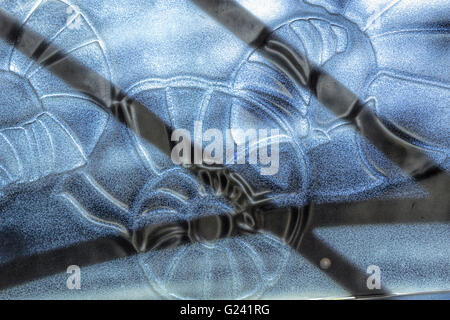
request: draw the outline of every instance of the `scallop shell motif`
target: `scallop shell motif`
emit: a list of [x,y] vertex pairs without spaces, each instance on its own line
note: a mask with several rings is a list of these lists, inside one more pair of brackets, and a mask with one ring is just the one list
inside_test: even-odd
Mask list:
[[[355,132],[345,121],[336,117],[322,107],[308,90],[295,84],[258,52],[254,50],[239,67],[234,77],[234,88],[254,97],[259,101],[262,110],[258,115],[236,100],[232,108],[232,125],[238,127],[246,126],[246,121],[251,116],[264,127],[266,119],[260,115],[266,113],[276,114],[283,122],[286,129],[286,135],[297,142],[307,155],[309,164],[309,172],[312,182],[310,195],[317,201],[346,196],[364,191],[379,185],[381,181],[364,162],[360,155]],[[308,57],[309,61],[327,71],[354,91],[358,93],[364,92],[364,84],[375,63],[371,45],[366,37],[351,24],[339,17],[335,17],[322,13],[312,13],[304,17],[294,19],[282,25],[274,31],[273,35],[287,43],[300,54]],[[365,60],[354,61],[356,55],[364,56]],[[352,71],[352,78],[350,82],[344,76]]]
[[[26,37],[21,39],[17,46],[25,46],[35,48],[36,61],[24,55],[13,46],[2,43],[0,50],[4,53],[0,61],[3,68],[0,72],[0,82],[2,106],[2,118],[0,122],[0,142],[2,153],[0,160],[0,187],[1,191],[20,185],[43,180],[42,178],[74,170],[87,164],[87,158],[94,148],[106,125],[108,116],[97,107],[95,102],[81,95],[49,71],[54,66],[65,63],[64,55],[69,54],[110,80],[110,70],[103,46],[96,33],[82,13],[66,1],[54,0],[34,2],[32,7],[28,8],[22,25],[38,33],[51,44],[64,51],[63,54]],[[76,28],[71,27],[71,23],[76,23]]]
[[[368,38],[375,54],[376,67],[368,79],[366,88],[360,97],[366,100],[369,107],[375,110],[380,119],[390,128],[395,135],[420,148],[438,164],[449,170],[450,137],[447,126],[450,121],[448,101],[450,97],[450,78],[448,73],[441,71],[446,69],[450,63],[449,56],[444,54],[450,33],[450,28],[436,17],[444,17],[449,10],[448,2],[444,0],[433,1],[424,11],[424,2],[401,0],[383,0],[379,1],[357,0],[334,1],[330,0],[305,0],[306,3],[322,6],[329,12],[342,16],[356,25]],[[401,175],[400,170],[363,139],[358,137],[362,160],[380,177],[393,177]]]
[[[259,234],[250,236],[225,239],[216,239],[212,241],[202,241],[179,248],[156,251],[140,254],[138,259],[151,284],[161,296],[181,298],[245,298],[258,297],[274,284],[281,275],[292,250],[280,241],[267,234]],[[131,208],[135,221],[134,229],[147,225],[180,220],[184,221],[211,215],[234,215],[238,210],[235,203],[224,201],[221,192],[228,192],[219,188],[212,192],[205,189],[202,184],[185,170],[168,164],[167,158],[156,156],[158,151],[132,135],[137,151],[146,167],[155,175],[142,190]],[[257,108],[257,102],[246,96],[239,96],[239,92],[231,89],[228,85],[191,77],[179,77],[165,80],[151,79],[138,83],[128,91],[129,95],[143,104],[152,107],[152,111],[174,128],[183,128],[193,132],[194,121],[202,121],[205,131],[209,128],[217,128],[224,132],[229,126],[232,99],[241,99]],[[276,203],[301,205],[305,199],[307,179],[304,174],[306,165],[303,155],[295,145],[289,141],[284,141],[280,147],[280,157],[286,161],[291,161],[290,172],[284,168],[271,180],[261,181],[257,165],[253,165],[253,170],[248,166],[230,166],[247,183],[252,187],[255,194],[264,193]],[[271,128],[279,128],[279,123],[273,118]],[[273,255],[278,257],[275,261]]]
[[[228,83],[219,83],[193,77],[179,77],[164,80],[152,79],[141,81],[128,90],[129,95],[146,106],[151,106],[151,110],[167,124],[173,128],[182,128],[188,130],[193,135],[195,121],[202,121],[203,132],[209,129],[218,129],[225,135],[226,129],[233,129],[232,122],[233,117],[232,110],[233,102],[237,100],[254,110],[262,110],[260,102],[255,95],[248,95],[243,91],[234,89]],[[228,165],[253,187],[256,194],[265,193],[267,197],[284,205],[301,205],[305,203],[309,183],[307,172],[308,163],[301,147],[288,135],[281,117],[270,113],[265,113],[261,115],[267,118],[264,129],[280,129],[279,144],[280,167],[277,174],[261,178],[260,165],[247,164],[243,165]],[[155,148],[135,135],[131,135],[131,139],[135,142],[136,149],[144,164],[150,172],[160,174],[174,166],[171,161],[167,161],[167,156],[162,154]],[[246,121],[253,124],[252,128],[261,129],[260,123],[255,122],[249,117]],[[240,137],[227,137],[234,142]],[[249,146],[249,152],[258,146]]]
[[[448,29],[441,27],[412,29],[392,22],[403,16],[413,15],[401,1],[342,1],[313,0],[305,2],[327,10],[306,13],[304,17],[294,19],[282,25],[274,33],[314,63],[343,83],[374,109],[382,120],[389,125],[398,136],[420,147],[439,163],[448,166],[449,136],[445,126],[449,121],[446,102],[449,95],[448,77],[437,71],[430,72],[428,65],[434,70],[439,65],[443,67],[449,64],[438,51],[439,38],[448,36]],[[258,97],[263,107],[270,112],[283,115],[292,136],[296,138],[305,150],[310,166],[309,176],[313,182],[310,194],[315,201],[332,201],[373,196],[387,185],[408,179],[380,153],[376,150],[345,121],[336,117],[319,104],[306,90],[295,85],[257,52],[252,52],[238,69],[235,76],[235,88]],[[233,125],[240,127],[244,126],[249,113],[246,107],[235,102]],[[423,25],[426,19],[417,15],[414,19],[421,20],[417,25]],[[431,61],[426,50],[432,50],[435,58]],[[415,55],[416,45],[424,53]],[[265,120],[260,117],[255,117],[259,123]],[[406,53],[409,59],[400,59]],[[412,6],[419,12],[418,4]]]
[[[151,251],[138,255],[138,260],[152,287],[162,296],[183,299],[206,299],[210,298],[231,299],[257,298],[274,285],[282,274],[291,252],[288,247],[270,235],[266,234],[227,238],[220,238],[218,234],[226,231],[226,226],[221,226],[217,229],[210,228],[217,221],[215,217],[205,221],[206,225],[189,225],[189,235],[195,242],[177,248]],[[132,209],[137,218],[135,228],[147,225],[178,221],[189,221],[195,218],[214,215],[229,216],[233,215],[236,208],[222,200],[220,193],[205,193],[201,183],[183,170],[176,168],[165,171],[157,178],[152,180],[144,187]]]

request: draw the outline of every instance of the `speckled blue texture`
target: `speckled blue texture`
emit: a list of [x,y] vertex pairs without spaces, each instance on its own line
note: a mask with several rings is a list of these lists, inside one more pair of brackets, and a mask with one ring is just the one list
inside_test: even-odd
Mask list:
[[[50,0],[44,1],[0,0],[2,8],[106,78],[112,81],[174,128],[193,130],[194,120],[202,120],[205,128],[279,128],[282,136],[279,174],[260,180],[258,167],[232,166],[258,192],[269,192],[276,205],[303,205],[310,200],[316,203],[368,200],[373,198],[426,197],[426,192],[407,177],[349,125],[323,108],[309,92],[295,85],[263,58],[187,0],[124,0],[119,2],[107,0]],[[0,122],[0,263],[107,235],[126,234],[146,224],[231,212],[233,208],[218,195],[204,193],[199,183],[145,141],[141,140],[96,105],[4,42],[0,40],[0,97],[2,112]],[[418,1],[404,0],[241,0],[241,4],[269,25],[277,35],[352,90],[382,118],[409,134],[440,165],[447,168],[450,148],[450,81],[449,28],[450,4],[444,0]],[[67,274],[58,274],[0,291],[0,298],[307,298],[346,297],[347,293],[318,269],[272,236],[260,234],[246,237],[225,239],[143,254],[82,268],[82,290],[72,291],[65,287]],[[326,227],[315,231],[317,236],[363,270],[372,263],[383,269],[383,285],[398,293],[450,290],[450,225],[446,223],[423,224]],[[80,31],[67,28],[67,6],[80,7],[82,21]]]

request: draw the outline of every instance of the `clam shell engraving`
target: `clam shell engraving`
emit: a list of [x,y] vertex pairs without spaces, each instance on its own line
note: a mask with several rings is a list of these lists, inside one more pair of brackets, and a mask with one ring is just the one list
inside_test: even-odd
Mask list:
[[[45,178],[72,171],[83,167],[102,133],[109,117],[98,108],[94,102],[80,94],[51,73],[52,67],[65,63],[65,58],[68,54],[78,59],[107,79],[111,79],[109,64],[101,41],[86,18],[68,2],[60,0],[37,1],[27,10],[23,20],[23,25],[38,33],[47,39],[47,43],[36,43],[28,37],[21,37],[14,47],[9,47],[1,58],[0,84],[2,104],[2,118],[0,122],[0,136],[2,151],[0,162],[0,192],[36,182],[45,184]],[[34,60],[27,57],[19,51],[17,47],[23,47],[33,52]],[[72,9],[73,16],[68,16],[67,9]],[[52,44],[61,49],[56,52]],[[75,20],[77,28],[71,27]]]

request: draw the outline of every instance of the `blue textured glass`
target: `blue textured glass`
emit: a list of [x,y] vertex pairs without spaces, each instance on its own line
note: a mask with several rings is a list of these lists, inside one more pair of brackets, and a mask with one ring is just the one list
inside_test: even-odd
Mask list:
[[[190,1],[104,0],[12,0],[0,2],[2,9],[94,71],[123,90],[125,94],[148,108],[169,126],[194,131],[194,121],[202,121],[204,130],[216,128],[224,132],[230,128],[276,128],[280,130],[280,168],[277,174],[261,179],[259,165],[231,166],[252,188],[253,194],[265,194],[279,208],[317,204],[417,198],[419,202],[429,197],[426,191],[356,131],[350,123],[322,106],[310,91],[296,84],[257,51],[249,47]],[[43,66],[56,53],[46,49],[34,60],[0,39],[0,151],[0,264],[111,235],[130,238],[136,229],[155,224],[190,220],[211,215],[225,215],[238,211],[238,204],[223,200],[223,194],[208,190],[184,168],[176,166],[165,155],[102,109],[97,101],[74,89]],[[448,168],[450,145],[449,2],[444,0],[243,0],[238,2],[269,26],[275,35],[354,92],[378,117],[406,135],[441,167]],[[244,236],[219,239],[206,237],[195,243],[168,249],[151,251],[82,267],[82,290],[68,290],[66,286],[67,273],[50,274],[0,291],[0,298],[312,298],[347,297],[351,294],[277,237],[266,232]],[[450,287],[450,228],[447,211],[445,221],[419,221],[411,223],[375,223],[366,225],[326,225],[313,231],[316,237],[364,271],[370,265],[379,265],[383,271],[383,285],[393,293],[444,291]],[[443,210],[450,209],[449,200],[435,203]],[[378,209],[374,205],[374,220]]]

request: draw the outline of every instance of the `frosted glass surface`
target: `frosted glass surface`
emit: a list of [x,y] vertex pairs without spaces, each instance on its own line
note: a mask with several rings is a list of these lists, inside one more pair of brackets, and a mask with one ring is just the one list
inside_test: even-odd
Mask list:
[[[299,207],[313,203],[314,236],[363,272],[371,265],[381,266],[384,287],[391,293],[444,291],[450,288],[450,238],[448,184],[430,181],[432,191],[409,177],[355,130],[348,121],[325,108],[310,91],[295,83],[269,61],[188,0],[122,0],[53,0],[39,1],[13,0],[0,2],[1,9],[118,88],[158,116],[168,126],[194,131],[194,120],[203,122],[203,129],[276,128],[280,131],[280,167],[277,174],[260,179],[260,164],[230,166],[251,187],[254,194],[264,193],[276,208]],[[195,219],[212,215],[233,216],[241,207],[223,198],[224,190],[207,190],[187,169],[174,165],[161,151],[118,121],[95,101],[52,73],[45,63],[64,64],[65,60],[50,49],[35,52],[34,60],[7,42],[0,39],[0,248],[0,264],[75,246],[104,237],[131,238],[134,230],[150,225]],[[240,4],[266,24],[275,35],[351,90],[383,121],[406,136],[445,171],[449,165],[450,138],[449,3],[444,0],[240,0]],[[11,285],[0,287],[0,298],[201,298],[314,298],[347,297],[354,294],[323,272],[317,263],[301,255],[275,235],[266,232],[219,238],[206,232],[198,242],[161,250],[142,252],[82,266],[82,290],[67,290],[67,272],[42,272],[26,281],[7,280]],[[214,221],[202,220],[209,225],[220,222]]]

